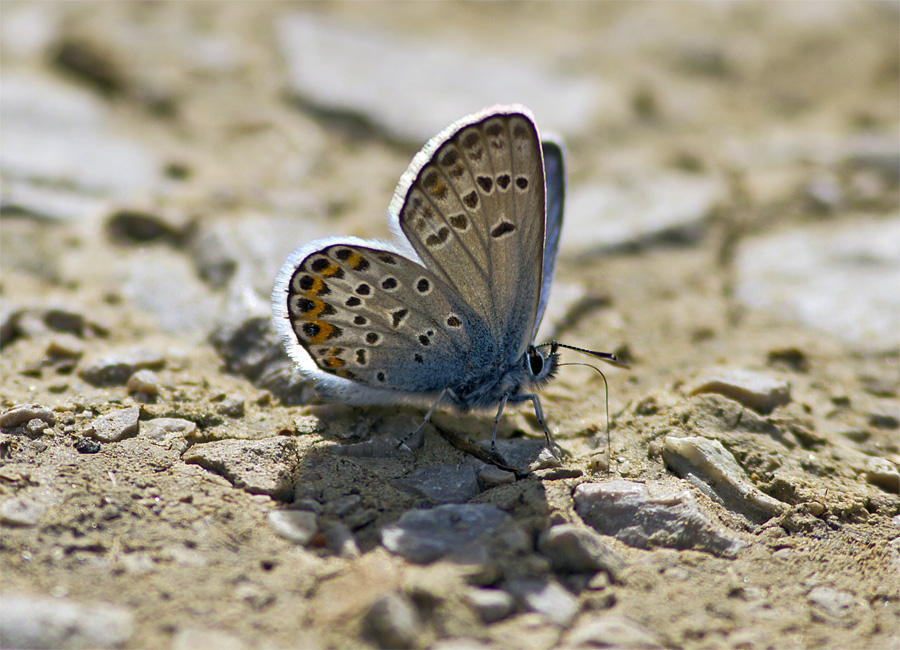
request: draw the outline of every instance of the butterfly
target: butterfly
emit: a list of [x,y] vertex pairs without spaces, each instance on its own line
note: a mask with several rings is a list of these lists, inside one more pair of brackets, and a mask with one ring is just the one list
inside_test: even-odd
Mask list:
[[[491,447],[505,404],[530,401],[551,449],[551,437],[536,390],[554,377],[559,363],[558,347],[571,347],[554,342],[537,345],[533,342],[546,309],[559,248],[565,189],[564,150],[556,139],[541,139],[531,111],[520,105],[490,107],[453,123],[425,145],[403,174],[389,207],[388,220],[395,237],[392,242],[346,237],[321,238],[295,250],[280,269],[272,294],[274,321],[288,353],[324,399],[352,405],[379,405],[403,402],[432,404],[429,412],[408,439],[426,423],[439,404],[461,410],[497,408]],[[581,350],[615,364],[615,355]]]

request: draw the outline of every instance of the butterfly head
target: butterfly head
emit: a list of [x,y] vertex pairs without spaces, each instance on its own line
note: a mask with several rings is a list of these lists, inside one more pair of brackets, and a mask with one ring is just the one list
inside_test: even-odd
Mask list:
[[533,385],[538,387],[551,380],[555,377],[559,362],[558,346],[555,342],[549,345],[535,346],[529,346],[524,357],[523,362],[525,370]]

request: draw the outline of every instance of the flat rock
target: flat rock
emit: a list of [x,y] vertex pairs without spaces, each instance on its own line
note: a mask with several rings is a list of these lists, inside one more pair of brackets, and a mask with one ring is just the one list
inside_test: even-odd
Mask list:
[[731,509],[743,514],[756,523],[762,523],[786,510],[785,504],[762,492],[753,485],[732,454],[725,449],[721,442],[701,437],[683,437],[666,436],[663,450],[663,458],[667,465],[683,478],[690,477],[691,482],[699,487],[705,492]]
[[598,183],[572,187],[567,197],[566,222],[560,242],[561,250],[573,255],[589,255],[603,251],[637,247],[660,241],[694,241],[703,234],[705,220],[727,195],[727,187],[722,178],[672,172],[645,176],[617,185]]
[[37,404],[32,404],[13,407],[0,415],[0,427],[5,429],[9,428],[13,428],[29,422],[34,419],[39,419],[51,426],[56,423],[56,415],[49,409]]
[[416,563],[426,564],[447,556],[452,556],[460,561],[471,560],[478,562],[486,560],[491,552],[499,550],[510,552],[523,551],[531,545],[528,537],[512,517],[495,506],[487,504],[447,504],[428,509],[411,510],[403,514],[396,523],[382,530],[382,542],[389,551]]
[[542,533],[538,540],[538,549],[551,560],[554,570],[566,572],[587,572],[591,573],[602,570],[609,574],[614,580],[618,577],[625,565],[624,560],[612,550],[602,536],[589,527],[572,524],[561,524],[552,527]]
[[688,491],[651,490],[647,485],[621,480],[598,483],[584,483],[577,486],[574,495],[577,512],[586,523],[601,533],[613,536],[632,547],[646,549],[663,546],[678,549],[693,549],[725,557],[733,556],[748,544],[712,523],[699,509]]
[[0,599],[0,646],[7,648],[56,648],[60,649],[91,648],[114,648],[125,644],[131,637],[133,630],[133,617],[130,611],[112,604],[83,604],[70,600],[11,593],[6,593]]
[[100,442],[115,442],[138,434],[138,425],[141,407],[133,406],[96,418],[91,424],[86,433]]
[[402,478],[392,482],[394,486],[421,496],[436,504],[457,503],[465,503],[481,492],[473,465],[467,463],[463,464],[431,465],[421,468]]
[[711,393],[720,394],[760,413],[767,414],[779,406],[789,403],[791,399],[790,383],[766,373],[736,368],[723,367],[706,370],[695,382],[688,392],[692,395]]
[[418,38],[365,23],[317,14],[300,12],[279,17],[277,32],[280,47],[288,67],[288,83],[292,93],[319,108],[343,115],[353,114],[379,126],[398,139],[420,144],[460,117],[497,103],[522,103],[530,107],[539,118],[541,127],[574,135],[590,126],[592,117],[611,103],[622,103],[595,79],[573,76],[544,68],[544,62],[538,59],[525,64],[516,57],[503,58],[490,48],[478,53],[431,39]]
[[166,358],[156,351],[143,348],[127,348],[108,353],[102,356],[86,360],[85,364],[79,373],[84,380],[96,386],[108,386],[125,385],[132,376],[139,370],[157,370],[163,368],[166,362]]
[[152,186],[158,179],[158,162],[151,153],[137,144],[114,133],[108,126],[111,121],[108,110],[98,98],[74,86],[35,77],[4,74],[2,81],[4,90],[0,105],[0,117],[4,124],[4,144],[0,154],[0,167],[5,177],[42,181],[47,184],[74,186],[87,193],[104,193],[123,195]]
[[900,221],[893,217],[888,219],[853,220],[849,223],[837,222],[794,228],[743,242],[736,258],[737,283],[735,296],[748,307],[768,311],[785,321],[798,323],[826,332],[839,339],[864,349],[896,350],[900,345],[900,294],[897,290],[897,269],[900,265]]
[[282,501],[290,501],[293,495],[293,471],[299,462],[296,440],[288,435],[256,440],[224,440],[194,445],[182,458],[185,462],[196,464],[224,477],[235,486],[253,494],[265,494]]

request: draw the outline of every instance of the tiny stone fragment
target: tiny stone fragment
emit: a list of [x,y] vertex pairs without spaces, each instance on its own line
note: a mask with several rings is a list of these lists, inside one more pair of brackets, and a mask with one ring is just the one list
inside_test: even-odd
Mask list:
[[887,460],[882,458],[872,457],[867,460],[866,471],[866,479],[869,483],[894,494],[900,493],[900,472],[897,467]]
[[140,407],[134,406],[96,418],[86,433],[101,442],[114,442],[124,438],[137,435],[140,412]]
[[415,646],[415,642],[421,632],[422,624],[419,614],[414,604],[406,596],[391,593],[382,597],[375,602],[364,617],[364,627],[367,635],[381,648],[410,648]]
[[314,512],[298,510],[273,510],[268,515],[268,522],[280,536],[298,545],[305,545],[309,543],[317,531],[317,518]]
[[489,624],[505,618],[515,611],[515,600],[512,595],[505,591],[498,589],[489,589],[473,589],[465,593],[465,599],[469,605],[479,616],[483,622]]
[[531,578],[510,581],[509,588],[522,602],[527,609],[544,615],[553,623],[562,627],[568,627],[573,622],[579,611],[578,599],[559,584],[555,582]]
[[151,396],[157,395],[159,391],[159,378],[152,370],[139,370],[128,379],[126,386],[128,392],[132,394],[137,393],[142,393]]

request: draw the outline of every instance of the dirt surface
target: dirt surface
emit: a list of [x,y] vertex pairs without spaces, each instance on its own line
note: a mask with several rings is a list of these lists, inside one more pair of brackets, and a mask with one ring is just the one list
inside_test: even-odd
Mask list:
[[[85,139],[83,168],[53,176],[3,163],[1,411],[38,404],[21,419],[7,419],[0,437],[0,588],[3,598],[49,599],[91,608],[78,625],[109,610],[123,615],[119,631],[30,638],[5,619],[5,648],[18,639],[35,647],[496,647],[897,648],[900,643],[900,479],[898,342],[847,337],[740,301],[743,242],[797,228],[836,228],[898,219],[897,151],[876,169],[831,143],[874,134],[896,144],[900,124],[898,6],[892,3],[576,3],[548,4],[4,3],[3,79],[40,79],[85,94],[102,108],[102,124],[152,159],[151,181],[87,181],[96,153]],[[584,127],[565,134],[572,186],[673,174],[715,179],[722,195],[678,230],[642,233],[586,251],[563,245],[556,284],[578,290],[554,315],[553,333],[568,344],[620,353],[632,369],[608,368],[611,449],[607,450],[604,381],[589,368],[565,367],[541,396],[552,429],[566,456],[517,479],[480,477],[476,496],[446,500],[408,486],[416,475],[432,490],[441,484],[426,468],[485,470],[429,426],[412,454],[377,453],[377,441],[408,432],[424,414],[422,409],[289,404],[311,396],[301,385],[270,384],[228,356],[253,345],[220,336],[247,313],[264,314],[274,275],[290,249],[327,234],[387,237],[384,211],[400,175],[420,144],[385,132],[361,104],[352,112],[290,93],[276,24],[299,11],[477,52],[489,52],[524,67],[537,63],[589,80],[611,100]],[[577,487],[617,480],[689,497],[709,524],[735,542],[734,553],[652,541],[643,549],[604,529],[601,543],[624,562],[620,569],[561,569],[540,535],[557,524],[585,525]],[[387,548],[383,535],[405,512],[461,501],[498,506],[528,542],[422,563]],[[760,514],[727,497],[701,470],[679,471],[668,437],[717,440],[755,492],[778,502]],[[754,406],[746,381],[734,390],[703,379],[726,367],[778,382],[773,405]],[[489,439],[493,415],[440,412],[435,427],[474,441]],[[543,438],[533,415],[508,408],[500,432],[517,450]],[[315,512],[309,535],[292,542],[272,522],[270,512]],[[511,603],[495,621],[478,598],[485,592]],[[150,422],[173,417],[181,422],[151,435]],[[270,338],[260,338],[271,359],[286,359]],[[47,201],[21,199],[25,186]]]

